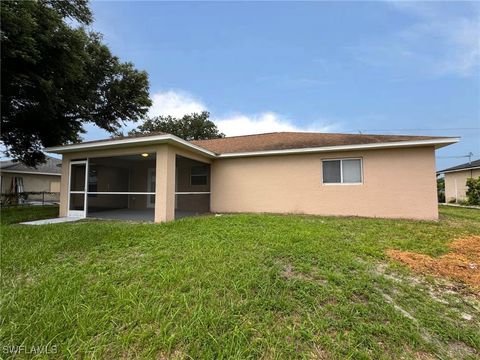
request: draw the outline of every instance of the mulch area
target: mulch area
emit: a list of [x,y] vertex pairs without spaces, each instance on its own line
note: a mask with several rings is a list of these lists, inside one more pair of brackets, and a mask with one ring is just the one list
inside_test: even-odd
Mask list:
[[466,238],[458,239],[449,244],[450,252],[437,258],[422,254],[412,252],[396,250],[387,250],[386,252],[389,257],[405,264],[415,271],[422,273],[445,277],[462,282],[476,289],[480,290],[480,236],[471,236]]

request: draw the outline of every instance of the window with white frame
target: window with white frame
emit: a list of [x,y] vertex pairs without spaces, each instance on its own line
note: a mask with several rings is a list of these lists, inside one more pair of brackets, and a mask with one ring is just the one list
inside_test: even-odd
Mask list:
[[208,167],[206,166],[192,166],[191,169],[191,185],[206,185],[208,180]]
[[362,159],[357,158],[355,159],[338,159],[324,160],[322,161],[323,177],[323,184],[359,184],[363,182],[362,175]]

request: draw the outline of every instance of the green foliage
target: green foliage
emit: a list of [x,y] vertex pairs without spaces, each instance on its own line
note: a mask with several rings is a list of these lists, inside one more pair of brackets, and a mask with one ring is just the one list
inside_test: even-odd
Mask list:
[[92,22],[92,15],[86,0],[44,1],[1,1],[1,77],[1,139],[7,149],[7,155],[33,166],[45,159],[41,148],[78,141],[85,123],[90,122],[112,133],[117,132],[125,120],[135,121],[143,117],[151,104],[148,93],[147,73],[136,70],[131,63],[121,63],[102,42],[100,34],[86,31],[84,27]]
[[476,178],[468,178],[466,183],[467,189],[466,193],[468,200],[468,204],[471,205],[480,205],[480,177]]
[[[448,251],[447,244],[455,238],[480,233],[480,210],[441,207],[441,221],[419,221],[280,215],[253,215],[243,214],[189,218],[164,224],[85,220],[80,222],[39,226],[2,225],[2,289],[0,293],[2,325],[0,343],[5,347],[12,345],[56,345],[58,352],[36,358],[61,359],[70,358],[207,359],[398,359],[435,358],[473,359],[480,349],[480,334],[478,330],[479,307],[466,287],[450,281],[436,282],[388,262],[384,250],[393,248],[439,256]],[[463,319],[464,314],[472,315],[472,320]],[[29,358],[21,353],[13,358]]]
[[437,198],[439,203],[445,203],[445,178],[443,177],[439,178],[437,178]]
[[194,113],[186,115],[179,119],[169,116],[161,116],[146,120],[146,121],[135,129],[129,132],[129,135],[150,134],[160,132],[172,134],[189,141],[192,140],[198,140],[218,138],[222,138],[226,136],[219,131],[216,125],[209,119],[210,113],[206,111],[199,113]]

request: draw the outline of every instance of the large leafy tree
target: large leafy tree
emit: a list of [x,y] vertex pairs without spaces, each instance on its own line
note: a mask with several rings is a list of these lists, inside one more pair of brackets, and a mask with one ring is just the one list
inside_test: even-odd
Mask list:
[[45,159],[41,148],[79,141],[85,123],[92,123],[112,133],[117,133],[124,121],[136,121],[145,115],[151,103],[148,93],[148,78],[146,73],[136,70],[131,63],[123,63],[103,44],[100,34],[86,31],[85,26],[91,23],[92,15],[86,0],[69,0],[65,1],[47,0],[25,1],[1,1],[1,139],[6,149],[6,154],[29,165],[35,165]]
[[179,119],[169,116],[160,116],[146,120],[135,129],[129,132],[129,135],[133,135],[150,134],[158,132],[162,132],[175,135],[186,140],[198,140],[218,138],[222,138],[226,136],[219,131],[217,127],[209,118],[209,112],[203,111],[203,112],[186,115]]

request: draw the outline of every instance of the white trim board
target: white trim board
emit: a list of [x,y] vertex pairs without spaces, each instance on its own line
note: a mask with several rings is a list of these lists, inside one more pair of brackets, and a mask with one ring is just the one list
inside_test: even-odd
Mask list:
[[455,169],[457,170],[441,171],[437,172],[437,174],[442,174],[458,172],[467,171],[475,170],[480,169],[480,167],[471,167],[471,168]]
[[61,176],[61,173],[51,173],[43,172],[25,171],[21,171],[4,169],[0,169],[0,172],[5,173],[14,173],[25,174],[38,175],[57,176]]

